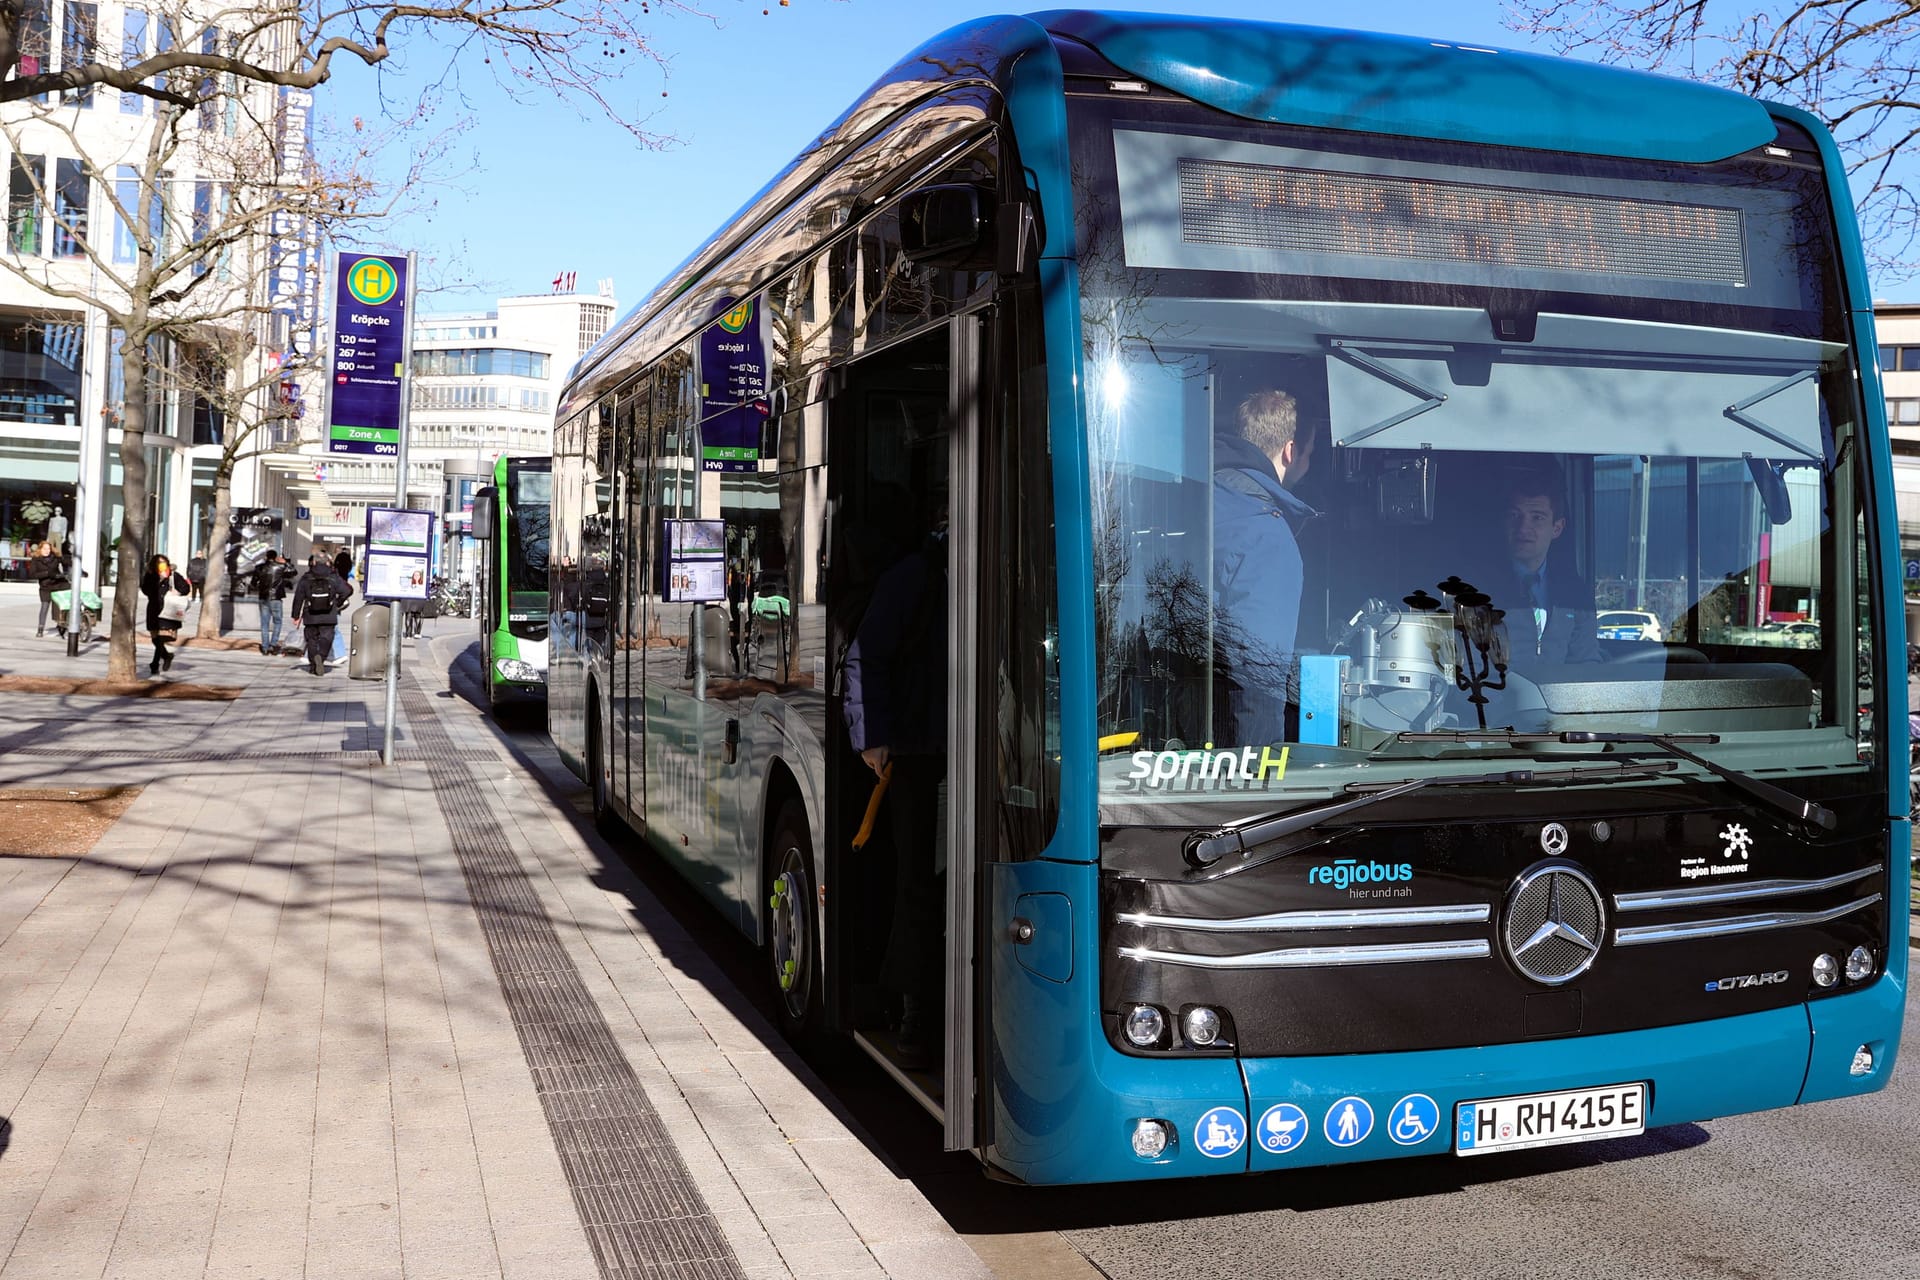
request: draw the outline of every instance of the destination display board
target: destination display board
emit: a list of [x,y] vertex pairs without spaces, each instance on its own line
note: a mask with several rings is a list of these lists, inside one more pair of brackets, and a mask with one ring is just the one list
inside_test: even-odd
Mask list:
[[397,457],[404,420],[404,394],[408,325],[405,257],[342,254],[336,264],[335,344],[332,353],[332,387],[328,453]]

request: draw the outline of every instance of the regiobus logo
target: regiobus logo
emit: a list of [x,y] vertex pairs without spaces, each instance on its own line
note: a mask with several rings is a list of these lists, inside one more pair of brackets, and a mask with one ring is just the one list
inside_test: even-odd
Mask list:
[[1308,876],[1309,883],[1328,885],[1343,890],[1355,884],[1381,884],[1412,881],[1413,871],[1410,863],[1385,864],[1370,861],[1363,863],[1353,859],[1338,859],[1333,864],[1316,866],[1311,869]]

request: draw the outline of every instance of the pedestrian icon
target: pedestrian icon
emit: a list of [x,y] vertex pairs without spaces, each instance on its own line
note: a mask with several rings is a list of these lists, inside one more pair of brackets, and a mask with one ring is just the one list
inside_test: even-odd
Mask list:
[[1246,1121],[1239,1112],[1229,1107],[1216,1107],[1203,1114],[1196,1123],[1194,1131],[1194,1145],[1203,1155],[1213,1158],[1220,1158],[1232,1155],[1240,1149],[1246,1140]]
[[1327,1139],[1338,1147],[1351,1147],[1364,1140],[1370,1134],[1374,1124],[1374,1114],[1370,1105],[1363,1099],[1350,1096],[1335,1102],[1326,1114],[1324,1126]]
[[1269,1153],[1283,1154],[1298,1148],[1308,1135],[1309,1123],[1305,1111],[1292,1103],[1282,1103],[1269,1108],[1260,1118],[1257,1137],[1260,1146]]
[[1439,1112],[1437,1103],[1428,1095],[1416,1093],[1402,1098],[1393,1105],[1388,1123],[1388,1133],[1392,1141],[1400,1145],[1416,1145],[1433,1135],[1438,1128]]

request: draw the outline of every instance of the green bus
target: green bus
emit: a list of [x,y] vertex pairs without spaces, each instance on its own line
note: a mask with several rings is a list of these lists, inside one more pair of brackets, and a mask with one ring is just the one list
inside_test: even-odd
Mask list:
[[492,484],[476,492],[471,535],[480,543],[475,560],[475,611],[482,642],[482,682],[490,707],[545,699],[548,661],[548,562],[552,468],[550,457],[500,457],[494,463]]

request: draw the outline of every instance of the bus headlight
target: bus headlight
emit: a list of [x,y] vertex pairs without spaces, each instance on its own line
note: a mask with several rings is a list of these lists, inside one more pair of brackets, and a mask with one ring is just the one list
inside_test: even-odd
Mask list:
[[1166,1020],[1162,1012],[1155,1006],[1142,1004],[1134,1006],[1125,1016],[1123,1025],[1126,1038],[1134,1047],[1144,1049],[1154,1048],[1160,1044],[1166,1028]]
[[1812,969],[1812,981],[1821,988],[1831,987],[1838,981],[1839,971],[1839,963],[1833,955],[1823,952],[1815,958]]
[[1845,975],[1850,982],[1858,982],[1872,975],[1875,966],[1872,952],[1864,946],[1857,946],[1848,955],[1845,965]]
[[496,663],[496,670],[502,678],[521,683],[545,683],[546,673],[542,668],[530,663],[514,659],[498,659]]
[[1183,1019],[1183,1030],[1186,1041],[1191,1047],[1202,1048],[1212,1047],[1219,1039],[1222,1025],[1220,1016],[1215,1010],[1201,1005],[1186,1010]]

